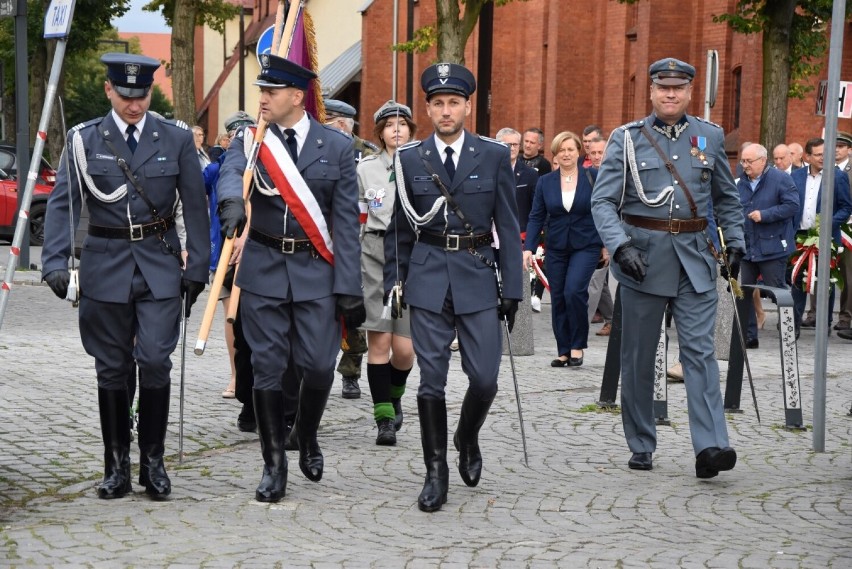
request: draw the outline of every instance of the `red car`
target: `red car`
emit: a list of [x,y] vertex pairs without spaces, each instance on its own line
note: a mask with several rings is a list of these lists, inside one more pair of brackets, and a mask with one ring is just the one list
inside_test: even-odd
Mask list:
[[[0,144],[0,239],[9,241],[13,239],[17,221],[16,215],[18,194],[17,187],[17,173],[14,147]],[[47,200],[55,182],[56,173],[46,160],[42,158],[40,171],[34,189],[29,213],[30,231],[30,245],[42,245],[44,237],[44,223]]]

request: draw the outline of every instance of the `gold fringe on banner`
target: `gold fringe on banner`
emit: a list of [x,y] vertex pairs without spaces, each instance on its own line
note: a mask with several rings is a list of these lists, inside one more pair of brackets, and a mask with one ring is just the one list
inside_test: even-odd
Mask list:
[[[317,48],[316,32],[313,20],[308,11],[304,8],[303,12],[304,24],[304,31],[310,59],[310,67],[314,72],[319,73],[318,65]],[[318,122],[325,123],[326,119],[326,114],[321,85],[318,77],[315,81],[315,88],[313,93],[315,101],[316,111],[316,118]]]

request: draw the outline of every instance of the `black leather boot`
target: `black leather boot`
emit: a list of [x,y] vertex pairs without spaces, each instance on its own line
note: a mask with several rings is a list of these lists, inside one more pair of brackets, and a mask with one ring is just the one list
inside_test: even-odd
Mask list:
[[487,416],[494,397],[487,400],[479,400],[469,389],[465,396],[460,415],[459,424],[454,436],[454,446],[459,453],[459,462],[458,467],[460,474],[466,485],[474,487],[479,483],[482,467],[482,458],[478,442],[478,434]]
[[310,481],[319,482],[323,474],[324,461],[317,439],[317,432],[331,388],[318,390],[309,388],[303,383],[301,387],[299,398],[299,405],[294,432],[299,448],[299,465],[302,472]]
[[418,498],[418,506],[421,511],[432,512],[439,510],[447,500],[449,478],[448,467],[446,458],[447,450],[447,423],[446,404],[445,400],[417,397],[421,430],[421,439],[426,469],[426,477],[424,486]]
[[139,432],[140,466],[139,483],[145,486],[147,494],[155,498],[164,498],[171,493],[171,483],[165,469],[164,460],[164,446],[169,414],[170,392],[169,386],[157,389],[139,387]]
[[258,429],[264,466],[261,480],[255,494],[256,500],[260,502],[277,502],[285,496],[287,479],[287,459],[284,447],[285,438],[284,427],[284,399],[282,391],[262,390],[255,389],[253,396]]
[[127,390],[109,390],[98,388],[98,395],[100,418],[104,448],[104,478],[97,491],[100,499],[112,499],[121,498],[132,491],[130,460],[129,454],[130,440],[130,410]]

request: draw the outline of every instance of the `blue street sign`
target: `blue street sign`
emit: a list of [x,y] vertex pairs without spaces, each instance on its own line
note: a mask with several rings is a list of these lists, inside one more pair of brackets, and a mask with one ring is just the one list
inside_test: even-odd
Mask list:
[[274,31],[275,25],[271,26],[262,33],[258,40],[256,50],[256,55],[258,59],[258,63],[260,64],[260,54],[267,54],[271,53],[273,43]]

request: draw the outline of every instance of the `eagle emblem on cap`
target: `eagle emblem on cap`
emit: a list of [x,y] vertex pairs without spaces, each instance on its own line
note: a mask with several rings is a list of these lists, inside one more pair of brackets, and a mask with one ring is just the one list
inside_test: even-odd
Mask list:
[[270,62],[268,54],[261,54],[260,59],[261,57],[261,66],[264,68],[268,68],[270,63]]
[[449,77],[450,70],[450,66],[446,63],[442,63],[437,65],[438,74],[440,78],[445,78]]
[[125,65],[125,74],[129,76],[136,76],[139,74],[141,67],[139,64],[129,63]]
[[677,68],[677,64],[675,60],[669,60],[668,64],[667,64],[669,69],[673,70]]

